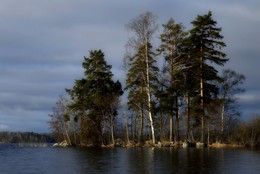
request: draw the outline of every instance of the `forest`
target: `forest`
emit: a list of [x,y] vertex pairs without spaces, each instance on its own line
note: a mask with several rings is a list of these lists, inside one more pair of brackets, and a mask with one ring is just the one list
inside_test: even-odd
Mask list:
[[[124,84],[113,80],[112,66],[106,63],[104,51],[100,50],[89,50],[89,55],[84,57],[82,65],[84,69],[84,78],[75,80],[73,89],[66,89],[68,97],[60,96],[50,115],[49,124],[53,134],[59,142],[65,141],[71,146],[137,146],[163,144],[164,146],[179,145],[183,142],[198,142],[208,144],[217,143],[236,144],[246,146],[260,146],[260,117],[256,113],[251,121],[245,122],[240,119],[240,113],[237,96],[245,91],[243,84],[245,80],[244,75],[231,69],[225,68],[225,64],[229,59],[223,50],[226,46],[222,33],[222,29],[213,18],[211,10],[207,14],[199,15],[191,22],[192,28],[188,30],[182,23],[176,23],[172,17],[166,23],[161,25],[157,24],[157,16],[150,12],[144,12],[125,25],[131,36],[126,44],[125,54],[122,58],[122,64],[126,76]],[[156,35],[160,29],[161,33]]]
[[51,143],[55,142],[54,138],[49,134],[42,134],[30,132],[0,132],[0,144],[3,143],[3,144],[14,143]]

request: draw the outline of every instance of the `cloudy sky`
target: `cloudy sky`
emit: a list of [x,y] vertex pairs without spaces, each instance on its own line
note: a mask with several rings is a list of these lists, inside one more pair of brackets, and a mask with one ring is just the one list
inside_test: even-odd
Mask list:
[[124,73],[121,68],[125,49],[125,45],[129,35],[125,28],[125,24],[138,15],[147,11],[151,11],[158,16],[158,23],[163,25],[171,16],[177,23],[182,22],[187,30],[191,27],[190,23],[198,14],[202,15],[211,10],[214,18],[223,29],[224,41],[227,45],[225,50],[230,60],[225,66],[245,75],[247,79],[244,85],[247,91],[239,98],[244,118],[253,113],[260,113],[260,80],[259,76],[260,70],[260,0],[215,0],[211,1],[205,0],[100,0],[51,0],[47,1],[39,0],[0,0],[0,118],[0,131],[25,131],[48,132],[49,128],[47,122],[52,109],[59,95],[65,94],[64,88],[72,88],[75,79],[82,77],[83,71],[81,65],[84,55],[88,57],[88,51],[94,49],[103,49],[108,63],[112,65],[115,78],[124,83]]

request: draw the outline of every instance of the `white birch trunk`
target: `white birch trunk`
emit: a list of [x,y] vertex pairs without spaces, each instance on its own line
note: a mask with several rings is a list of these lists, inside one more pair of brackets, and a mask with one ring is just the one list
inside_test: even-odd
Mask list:
[[155,143],[155,138],[154,131],[153,120],[151,110],[151,98],[150,85],[150,81],[149,74],[150,76],[149,70],[149,66],[148,51],[148,43],[146,40],[145,46],[145,50],[146,66],[146,84],[148,100],[147,103],[148,101],[148,114],[150,122],[152,137],[152,141],[154,145]]
[[68,142],[67,142],[70,147],[71,145],[71,141],[68,133],[69,131],[69,124],[71,123],[67,122],[63,124],[66,124],[64,125],[65,135]]

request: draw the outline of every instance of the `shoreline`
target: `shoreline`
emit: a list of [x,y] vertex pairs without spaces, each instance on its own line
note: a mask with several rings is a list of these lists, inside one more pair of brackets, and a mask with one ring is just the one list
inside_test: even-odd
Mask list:
[[62,142],[53,144],[53,147],[70,147],[89,148],[93,147],[104,148],[118,148],[116,147],[125,148],[132,148],[139,147],[143,148],[144,147],[159,148],[163,148],[168,147],[177,149],[180,148],[260,148],[257,146],[243,145],[227,143],[220,143],[218,142],[212,143],[208,145],[207,143],[193,142],[171,142],[165,141],[154,144],[149,141],[144,142],[143,144],[134,143],[110,144],[98,146],[95,146],[91,144],[86,145],[82,145],[70,146],[65,142],[64,141]]

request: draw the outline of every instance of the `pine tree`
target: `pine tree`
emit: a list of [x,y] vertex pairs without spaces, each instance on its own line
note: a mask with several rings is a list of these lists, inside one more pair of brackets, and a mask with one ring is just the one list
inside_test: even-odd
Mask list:
[[213,82],[221,79],[217,74],[217,70],[212,65],[218,65],[223,66],[228,59],[225,58],[226,54],[221,51],[222,48],[226,46],[224,42],[222,42],[223,37],[220,33],[222,29],[217,27],[216,28],[217,22],[212,18],[212,14],[209,10],[208,14],[202,16],[198,15],[196,19],[190,23],[192,23],[193,27],[190,31],[189,41],[191,46],[189,52],[190,58],[195,60],[193,65],[196,70],[195,77],[199,79],[200,89],[199,87],[200,95],[196,98],[199,105],[199,109],[201,117],[201,141],[204,142],[205,118],[205,104],[209,103],[211,99],[215,97],[218,92],[218,88]]
[[[82,143],[92,143],[96,146],[100,146],[102,143],[102,122],[112,115],[116,117],[116,109],[113,104],[118,101],[119,96],[122,95],[121,83],[119,81],[115,82],[112,79],[111,65],[107,65],[107,64],[104,58],[104,53],[100,50],[90,51],[89,57],[84,57],[84,61],[82,65],[85,70],[85,78],[79,79],[81,80],[76,80],[73,89],[67,89],[67,91],[71,97],[74,102],[71,106],[72,110],[77,111],[81,121],[81,137]],[[113,132],[110,133],[113,134]]]
[[163,25],[163,32],[160,37],[161,41],[161,45],[159,51],[163,53],[165,59],[165,63],[164,70],[165,71],[169,74],[169,79],[168,80],[169,82],[166,88],[166,93],[168,102],[164,103],[168,105],[168,114],[170,114],[170,141],[172,141],[173,135],[173,116],[175,113],[176,119],[176,129],[174,139],[175,137],[175,141],[179,141],[179,99],[181,95],[182,90],[181,92],[182,71],[183,63],[181,57],[182,53],[181,51],[182,43],[186,35],[185,31],[184,33],[184,28],[182,24],[176,24],[172,18],[171,17],[167,23]]

